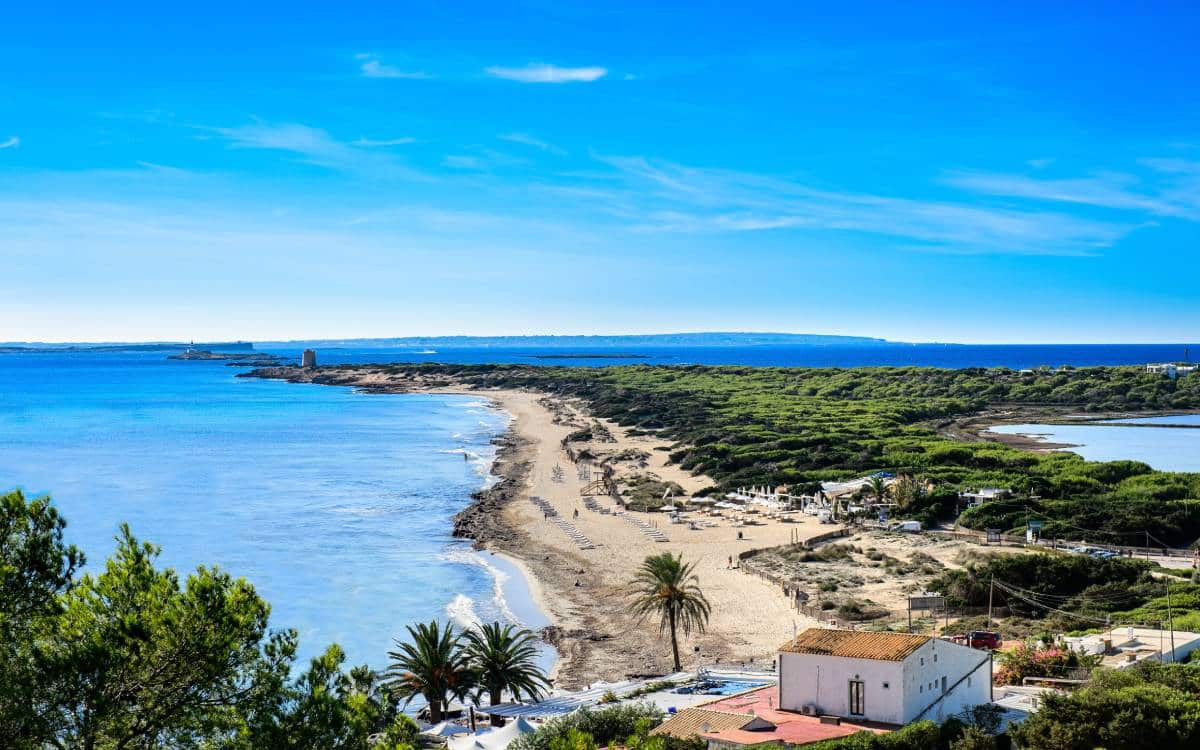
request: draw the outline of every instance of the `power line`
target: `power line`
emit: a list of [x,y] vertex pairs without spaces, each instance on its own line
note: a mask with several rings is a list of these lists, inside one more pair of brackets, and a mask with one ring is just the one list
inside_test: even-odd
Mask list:
[[1006,593],[1037,608],[1055,612],[1076,619],[1104,625],[1108,627],[1115,625],[1138,625],[1149,626],[1156,625],[1161,627],[1162,623],[1151,624],[1134,622],[1112,622],[1111,617],[1107,617],[1102,620],[1098,618],[1069,611],[1040,602],[1021,593],[1023,590],[1000,581],[994,581],[994,585]]

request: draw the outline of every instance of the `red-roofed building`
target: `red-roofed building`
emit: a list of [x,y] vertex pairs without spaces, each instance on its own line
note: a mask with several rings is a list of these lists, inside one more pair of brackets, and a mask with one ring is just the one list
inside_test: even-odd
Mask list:
[[849,722],[830,717],[824,718],[780,710],[778,706],[778,687],[772,685],[681,711],[652,731],[654,735],[668,734],[683,738],[699,737],[708,741],[710,748],[729,748],[768,743],[796,746],[847,736],[859,731],[884,732],[895,727],[859,722]]
[[710,750],[774,743],[792,747],[848,736],[860,731],[883,733],[925,718],[938,723],[991,700],[991,653],[923,635],[810,628],[779,648],[778,684],[719,699],[681,712],[654,729],[652,734],[706,739]]
[[992,654],[928,636],[900,633],[853,631],[810,628],[779,648],[779,706],[785,710],[814,715],[829,715],[897,725],[928,719],[939,723],[970,708],[991,701]]

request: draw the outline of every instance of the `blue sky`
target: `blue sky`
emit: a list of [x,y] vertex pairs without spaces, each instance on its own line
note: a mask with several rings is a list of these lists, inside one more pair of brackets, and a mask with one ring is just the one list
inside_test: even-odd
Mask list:
[[836,333],[961,342],[1193,341],[1200,322],[1200,10],[1185,3],[1126,4],[664,3],[388,3],[356,5],[239,3],[107,5],[50,2],[6,7],[0,43],[0,340],[119,340],[755,330]]

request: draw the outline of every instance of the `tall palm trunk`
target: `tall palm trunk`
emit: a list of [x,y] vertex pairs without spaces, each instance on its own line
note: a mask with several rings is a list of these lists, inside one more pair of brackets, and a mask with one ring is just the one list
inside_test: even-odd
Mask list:
[[674,663],[674,672],[681,672],[681,664],[677,639],[676,630],[676,614],[674,608],[670,608],[669,614],[671,639]]
[[491,690],[489,693],[489,704],[494,706],[500,704],[502,697],[502,690]]
[[442,702],[439,700],[429,700],[428,703],[431,724],[439,724],[443,719],[443,715]]

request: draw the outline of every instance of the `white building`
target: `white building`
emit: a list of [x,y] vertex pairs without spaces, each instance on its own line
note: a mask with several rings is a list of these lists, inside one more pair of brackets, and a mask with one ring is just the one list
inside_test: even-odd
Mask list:
[[966,500],[969,507],[976,507],[988,502],[1004,499],[1010,497],[1012,493],[1010,489],[1004,488],[987,487],[976,490],[959,492],[960,499]]
[[1200,633],[1133,627],[1118,627],[1106,632],[1075,637],[1062,637],[1062,641],[1071,649],[1090,655],[1100,655],[1103,667],[1121,668],[1145,661],[1181,662],[1200,647]]
[[1009,725],[1027,720],[1041,708],[1044,698],[1047,694],[1059,692],[1051,688],[1031,686],[999,686],[993,690],[994,698],[992,705],[1000,709],[1000,724],[997,731],[1005,732]]
[[1152,363],[1146,365],[1146,372],[1157,374],[1165,374],[1171,379],[1192,374],[1198,368],[1194,365],[1170,363]]
[[992,653],[921,635],[811,628],[782,646],[778,657],[779,703],[781,710],[901,725],[926,718],[939,723],[972,707],[991,702]]

